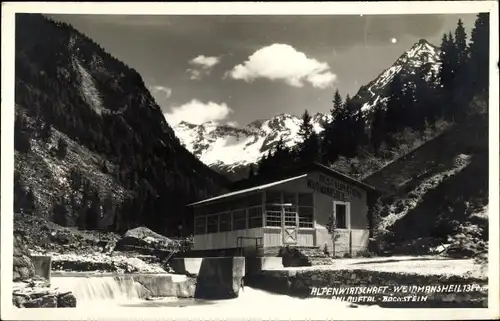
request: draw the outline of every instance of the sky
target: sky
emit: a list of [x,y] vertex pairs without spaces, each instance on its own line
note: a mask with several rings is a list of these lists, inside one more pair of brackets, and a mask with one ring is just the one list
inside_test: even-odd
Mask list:
[[168,15],[144,16],[108,15],[49,15],[53,19],[66,22],[98,43],[111,54],[139,72],[171,125],[183,121],[199,124],[207,121],[238,126],[243,126],[257,119],[266,119],[282,113],[301,115],[305,109],[312,113],[329,111],[334,92],[338,89],[342,97],[355,95],[359,88],[375,78],[418,40],[425,39],[438,47],[444,32],[454,31],[459,18],[463,20],[468,37],[476,19],[476,14],[420,15],[324,15],[319,16],[285,15],[280,16],[258,15],[239,16],[233,15],[192,16]]

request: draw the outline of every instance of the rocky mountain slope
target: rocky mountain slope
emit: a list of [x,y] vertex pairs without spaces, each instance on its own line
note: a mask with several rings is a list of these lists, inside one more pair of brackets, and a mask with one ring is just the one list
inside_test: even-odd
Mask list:
[[393,253],[414,253],[444,244],[452,246],[446,251],[459,255],[476,256],[487,251],[488,197],[488,116],[481,114],[470,115],[467,122],[454,124],[450,129],[406,155],[394,161],[363,180],[378,188],[383,195],[378,210],[380,214],[380,235]]
[[[213,168],[223,172],[234,172],[241,168],[245,168],[250,164],[256,163],[259,159],[273,149],[277,142],[282,139],[286,146],[292,147],[301,141],[298,135],[301,120],[298,116],[287,114],[280,114],[270,119],[254,121],[242,128],[225,125],[219,125],[209,122],[199,125],[194,125],[187,122],[182,122],[175,126],[176,133],[186,147],[203,162]],[[322,132],[324,123],[329,117],[319,113],[314,115],[312,121],[316,132]]]
[[[215,170],[232,176],[240,177],[246,175],[248,165],[255,163],[270,150],[279,139],[283,138],[286,146],[292,147],[299,142],[298,131],[301,120],[297,115],[281,114],[270,119],[255,121],[241,128],[226,125],[220,126],[213,123],[206,123],[197,125],[184,121],[173,127],[175,132],[187,149],[191,151],[203,162]],[[423,73],[428,81],[435,81],[434,77],[439,69],[439,49],[424,40],[420,40],[396,60],[394,64],[385,70],[369,84],[362,86],[353,99],[361,109],[365,117],[369,117],[370,111],[378,104],[382,104],[387,100],[389,85],[396,75],[401,76],[406,85],[411,85],[411,77]],[[317,113],[313,118],[314,129],[319,133],[323,130],[323,124],[330,119],[329,113]]]
[[407,51],[398,58],[393,65],[386,69],[378,76],[368,84],[360,88],[358,92],[353,98],[361,107],[362,113],[367,113],[379,104],[387,100],[387,95],[391,81],[397,76],[401,77],[403,82],[408,86],[412,86],[412,77],[419,74],[424,74],[427,81],[436,81],[435,77],[437,76],[440,64],[439,48],[422,39],[416,43]]
[[57,221],[59,225],[77,226],[84,229],[103,228],[123,230],[140,225],[146,225],[160,232],[176,232],[178,224],[185,223],[184,205],[189,201],[217,193],[226,183],[225,179],[207,167],[182,146],[172,129],[163,118],[161,110],[152,97],[138,73],[106,52],[96,43],[67,24],[51,21],[38,14],[18,14],[16,18],[15,139],[15,210]]

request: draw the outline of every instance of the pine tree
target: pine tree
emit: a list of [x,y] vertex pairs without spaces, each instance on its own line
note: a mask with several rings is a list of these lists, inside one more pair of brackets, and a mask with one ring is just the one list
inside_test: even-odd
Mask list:
[[255,176],[254,169],[253,165],[251,164],[250,163],[249,169],[248,178],[251,178]]
[[450,33],[445,35],[444,33],[440,50],[440,58],[439,81],[441,85],[440,87],[439,94],[441,109],[441,115],[450,120],[453,109],[453,101],[452,96],[455,84],[454,77],[455,79],[455,73],[456,65],[454,60],[455,52],[454,44],[452,35]]
[[401,97],[401,106],[402,108],[400,116],[401,116],[401,126],[415,129],[418,127],[417,116],[417,111],[415,107],[414,94],[414,90],[411,85],[407,83]]
[[459,18],[455,34],[455,41],[454,46],[456,53],[456,79],[453,94],[453,103],[455,107],[454,115],[460,120],[463,120],[466,115],[468,105],[472,97],[472,79],[470,73],[468,52],[467,43],[467,36],[461,20]]
[[312,118],[307,110],[306,109],[302,116],[302,121],[299,130],[298,134],[302,141],[306,141],[311,135],[313,132]]
[[15,119],[14,132],[14,145],[15,149],[22,153],[28,153],[31,149],[30,134],[28,126],[25,117],[16,115]]
[[344,106],[342,112],[338,118],[337,124],[338,128],[338,135],[342,138],[339,150],[341,154],[347,157],[353,157],[356,155],[358,146],[361,142],[364,129],[358,126],[362,124],[359,120],[356,112],[360,110],[359,108],[357,111],[355,106],[349,95],[346,95]]
[[477,17],[474,27],[471,33],[471,39],[469,47],[470,57],[470,69],[472,72],[471,77],[474,81],[473,88],[475,94],[483,94],[488,92],[489,80],[489,41],[490,37],[489,32],[489,13],[480,13]]
[[[426,123],[432,124],[436,121],[439,116],[438,106],[436,102],[437,97],[435,93],[435,89],[425,80],[425,75],[427,74],[427,70],[415,76],[415,90],[414,92],[415,102],[414,102],[416,114],[415,119],[416,129],[420,130],[424,130]],[[432,83],[432,80],[429,81]]]
[[460,18],[458,21],[457,27],[455,31],[455,44],[457,60],[457,64],[459,68],[464,66],[466,65],[468,61],[467,42],[467,36],[465,30],[463,26],[463,23]]
[[321,142],[323,154],[323,159],[328,162],[334,162],[338,157],[339,152],[337,145],[338,141],[336,121],[339,119],[339,115],[342,114],[344,104],[338,90],[336,90],[333,100],[333,106],[330,112],[331,116],[331,120],[324,125],[324,131],[320,134],[322,135]]
[[58,141],[57,150],[56,149],[56,154],[59,159],[64,159],[64,158],[67,154],[67,143],[61,137]]
[[377,156],[381,145],[385,138],[385,127],[386,129],[385,120],[385,114],[383,109],[381,105],[377,105],[375,108],[371,125],[370,132],[370,143]]
[[319,152],[319,138],[314,132],[313,126],[311,121],[311,117],[306,109],[302,117],[302,122],[299,129],[299,136],[301,139],[301,143],[297,145],[298,151],[298,160],[304,163],[312,161],[317,159],[317,155],[315,154]]
[[403,126],[403,103],[402,99],[403,93],[403,88],[401,79],[399,76],[395,76],[390,85],[390,93],[388,98],[384,121],[385,127],[385,133],[389,134],[397,132],[401,130]]
[[334,119],[335,119],[337,114],[340,112],[343,106],[343,102],[339,92],[338,89],[335,92],[333,100],[333,107],[330,112],[333,120]]

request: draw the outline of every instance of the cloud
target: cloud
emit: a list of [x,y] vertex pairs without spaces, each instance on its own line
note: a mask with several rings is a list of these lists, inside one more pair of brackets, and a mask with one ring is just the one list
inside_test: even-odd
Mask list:
[[172,89],[168,87],[162,86],[152,86],[151,89],[152,92],[155,93],[159,93],[163,94],[165,98],[169,98],[172,94]]
[[197,80],[201,79],[203,75],[209,75],[215,65],[219,63],[221,59],[220,57],[200,55],[189,61],[189,64],[194,67],[187,70],[190,75],[190,79]]
[[194,99],[187,103],[179,106],[174,106],[171,108],[171,112],[163,114],[168,122],[173,125],[177,124],[182,121],[186,121],[193,124],[200,124],[211,121],[217,123],[227,118],[233,111],[225,102],[220,104],[210,101],[206,103],[200,101],[196,99]]
[[253,53],[245,62],[234,67],[228,74],[230,77],[251,82],[259,78],[266,78],[272,80],[280,80],[294,87],[302,87],[307,83],[317,88],[326,88],[332,85],[336,79],[336,75],[331,72],[329,65],[325,62],[320,62],[312,58],[308,58],[304,53],[298,51],[291,46],[286,44],[273,44],[262,48]]

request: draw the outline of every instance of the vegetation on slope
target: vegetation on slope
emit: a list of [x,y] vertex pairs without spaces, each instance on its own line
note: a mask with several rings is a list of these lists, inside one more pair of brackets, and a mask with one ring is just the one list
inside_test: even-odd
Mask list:
[[[191,217],[185,215],[185,205],[189,202],[218,192],[225,180],[200,162],[182,146],[164,119],[160,109],[146,88],[142,79],[138,73],[107,53],[97,44],[67,24],[51,21],[38,14],[17,14],[16,19],[16,80],[15,87],[16,115],[15,138],[17,179],[15,183],[16,201],[15,210],[51,217],[60,215],[60,211],[94,217],[82,219],[81,228],[97,228],[95,222],[101,220],[106,202],[113,210],[111,230],[122,230],[141,225],[145,225],[159,232],[175,233],[179,224],[190,225]],[[54,179],[67,183],[54,184]],[[65,223],[73,224],[75,220],[70,219]],[[96,176],[102,176],[104,180],[96,180]],[[86,158],[90,161],[76,162]]]

